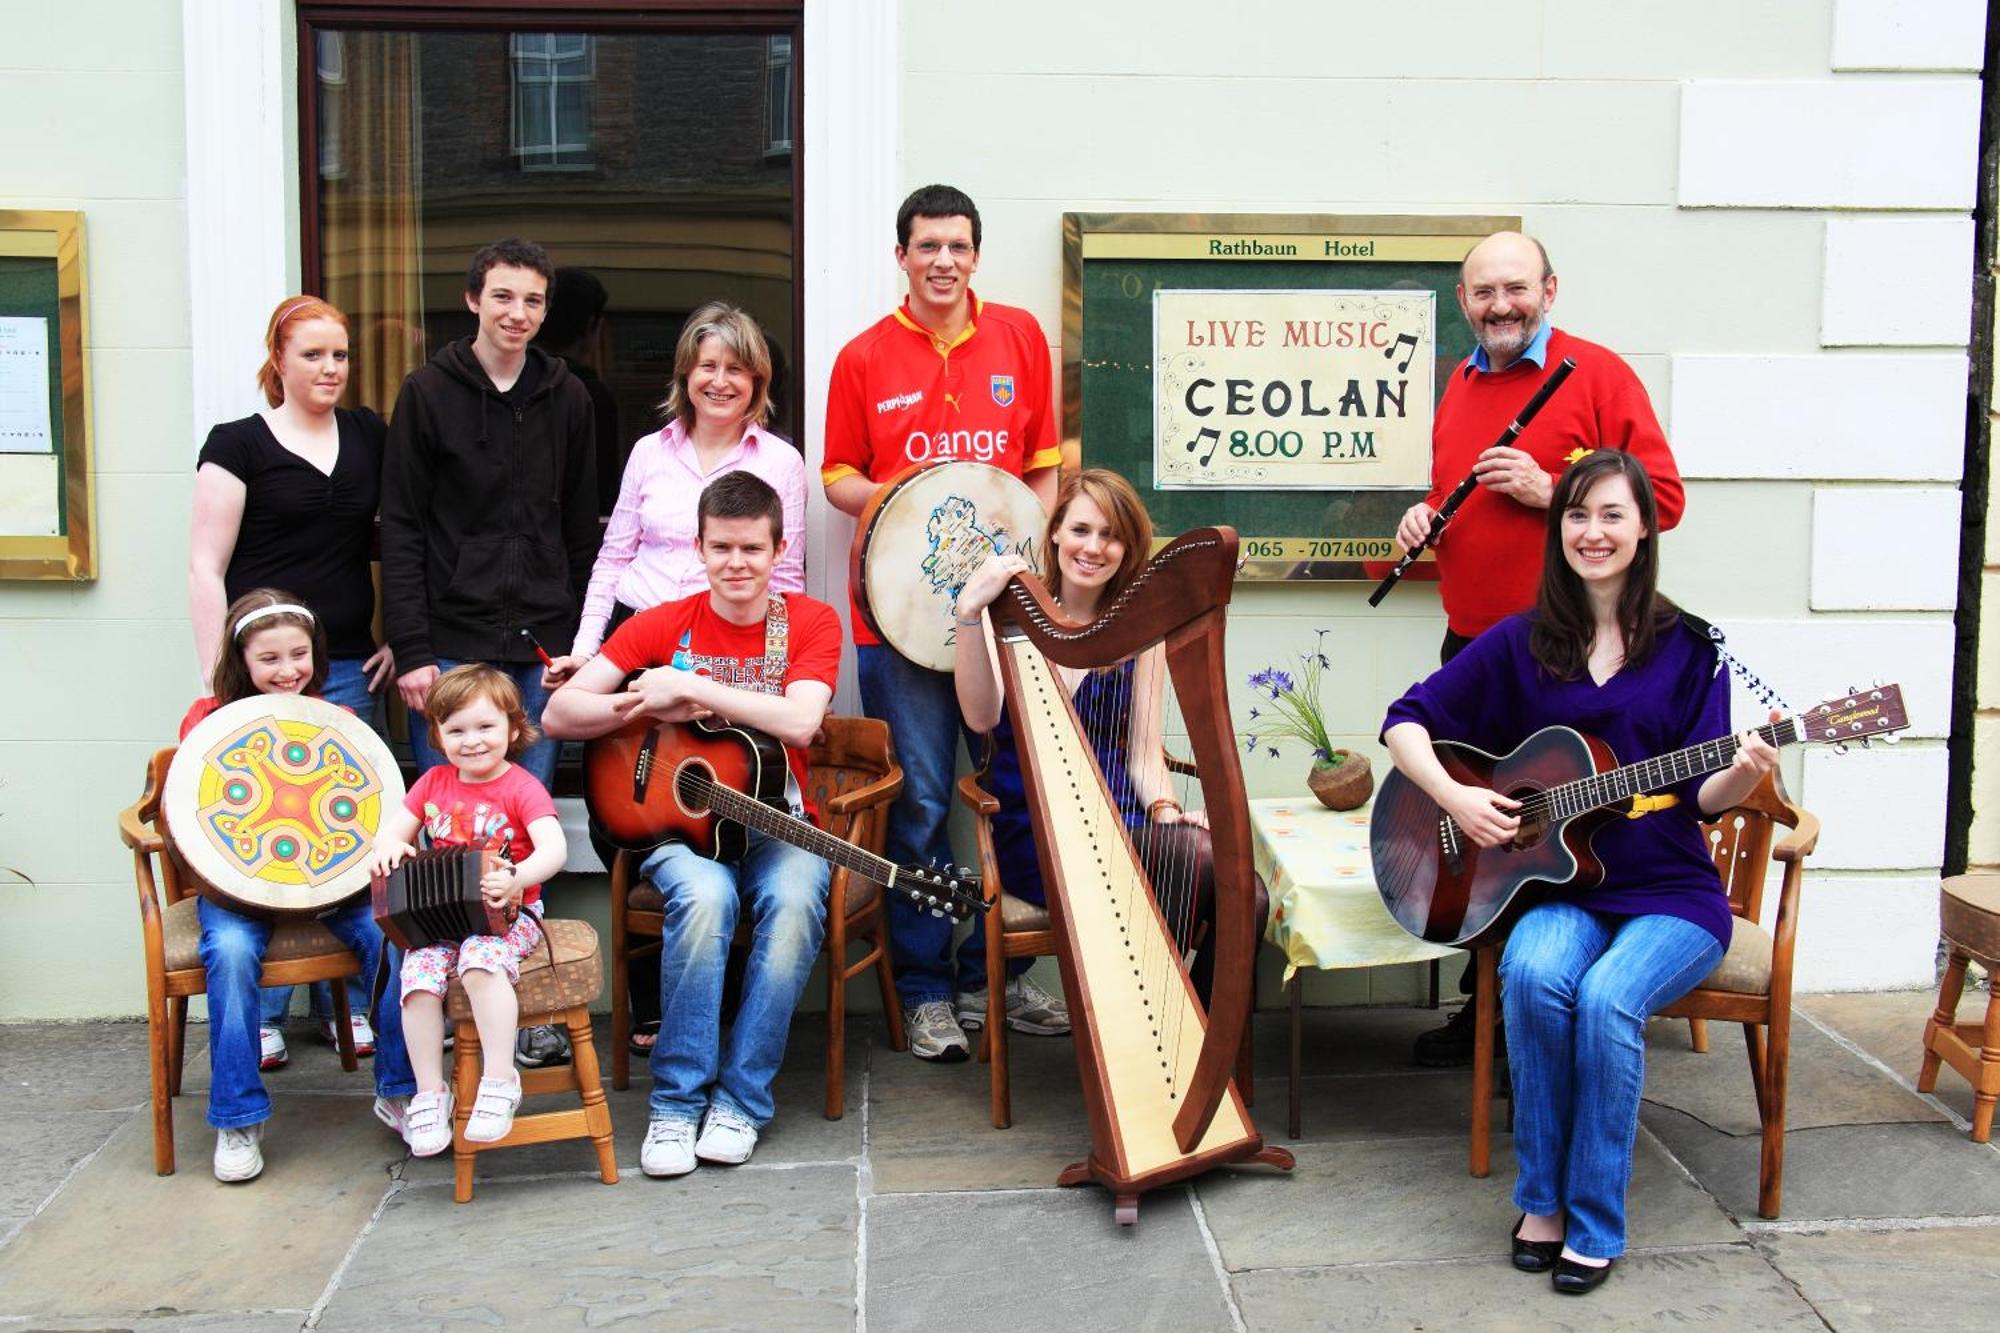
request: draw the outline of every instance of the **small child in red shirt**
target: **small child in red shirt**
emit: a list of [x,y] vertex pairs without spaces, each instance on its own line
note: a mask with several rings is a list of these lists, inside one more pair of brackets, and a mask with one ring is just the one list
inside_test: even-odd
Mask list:
[[409,791],[401,808],[386,816],[377,836],[372,865],[385,874],[411,853],[420,830],[433,845],[486,843],[500,850],[504,864],[481,879],[481,895],[491,907],[517,909],[513,925],[504,936],[470,935],[458,945],[434,945],[406,954],[400,974],[403,1029],[418,1086],[404,1118],[404,1137],[414,1156],[431,1156],[451,1145],[454,1098],[443,1073],[444,1000],[454,968],[464,986],[480,1036],[484,1067],[465,1137],[476,1142],[496,1142],[509,1132],[523,1092],[512,1060],[519,1007],[514,991],[521,963],[540,942],[540,884],[566,864],[566,842],[549,793],[530,772],[511,762],[539,737],[512,679],[488,665],[474,663],[452,669],[430,685],[424,709],[433,744],[448,762],[426,772]]

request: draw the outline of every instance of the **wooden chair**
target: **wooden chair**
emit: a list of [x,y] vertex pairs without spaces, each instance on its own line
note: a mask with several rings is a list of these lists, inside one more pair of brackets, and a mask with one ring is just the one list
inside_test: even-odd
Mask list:
[[993,842],[991,819],[1000,811],[1000,802],[980,785],[986,771],[984,767],[958,781],[959,798],[975,815],[977,849],[983,900],[992,905],[986,915],[984,972],[987,980],[988,1015],[982,1029],[978,1058],[990,1067],[990,1113],[993,1126],[998,1130],[1011,1126],[1008,1043],[1004,1001],[1010,959],[1053,956],[1057,948],[1048,909],[1006,893]]
[[[1975,1097],[1970,1133],[1972,1142],[1989,1143],[2000,1093],[2000,991],[1990,978],[2000,969],[2000,873],[1965,874],[1944,880],[1941,886],[1940,932],[1948,949],[1948,963],[1940,985],[1938,1005],[1923,1030],[1924,1053],[1917,1086],[1920,1092],[1934,1092],[1941,1066],[1947,1063],[1973,1086]],[[1956,1018],[1969,962],[1976,957],[1988,971],[1989,993],[1983,1022],[1960,1024]]]
[[[959,800],[973,812],[983,899],[992,905],[986,917],[984,968],[989,999],[988,1021],[983,1025],[978,1058],[990,1066],[990,1110],[993,1127],[1000,1130],[1011,1126],[1010,1072],[1004,1011],[996,1018],[992,996],[1004,996],[1010,959],[1055,955],[1056,943],[1048,909],[1006,893],[993,842],[991,822],[1001,805],[983,786],[991,759],[990,748],[979,769],[958,781]],[[1243,1042],[1239,1050],[1235,1078],[1246,1105],[1254,1105],[1253,1041],[1255,1005],[1246,1018]],[[1268,918],[1268,892],[1260,880],[1257,886],[1259,920]],[[1166,762],[1172,771],[1193,776],[1194,766],[1170,756]]]
[[[1785,797],[1774,773],[1766,777],[1741,804],[1710,819],[1703,826],[1735,918],[1732,941],[1722,960],[1698,986],[1660,1011],[1658,1016],[1741,1023],[1763,1132],[1757,1208],[1761,1217],[1776,1218],[1780,1211],[1794,951],[1805,858],[1814,850],[1819,832],[1819,819]],[[1478,949],[1470,1173],[1482,1178],[1489,1172],[1495,1029],[1499,988],[1497,965],[1502,944]],[[1784,866],[1774,932],[1767,934],[1760,924],[1767,868],[1773,860]],[[1694,1027],[1695,1049],[1706,1050],[1705,1027]],[[1779,826],[1791,831],[1781,842],[1773,842]]]
[[[808,754],[807,794],[819,810],[825,831],[880,855],[885,840],[887,811],[904,782],[887,725],[875,718],[827,716]],[[825,938],[828,1027],[824,1116],[834,1121],[844,1114],[845,983],[871,968],[876,970],[892,1049],[906,1049],[888,944],[886,898],[881,887],[836,864],[831,875]],[[660,953],[663,897],[648,881],[634,882],[640,857],[621,850],[611,865],[611,902],[613,1086],[621,1090],[629,1086],[631,1015],[628,981],[632,956]],[[868,946],[857,959],[847,959],[851,944]],[[748,944],[748,923],[739,928],[737,944]]]
[[[161,1176],[176,1171],[171,1102],[181,1091],[189,997],[206,993],[206,973],[199,954],[200,928],[197,913],[199,882],[168,841],[159,803],[167,772],[177,747],[166,747],[151,756],[142,795],[119,814],[120,838],[132,850],[146,968],[155,1170]],[[318,920],[282,922],[274,931],[264,959],[260,986],[283,986],[356,976],[360,961]],[[334,1024],[343,1069],[357,1069],[345,985],[334,985]]]
[[453,1136],[455,1201],[462,1204],[472,1200],[476,1154],[494,1149],[579,1138],[591,1140],[603,1183],[618,1183],[610,1108],[603,1091],[588,1008],[602,990],[602,968],[596,934],[585,921],[550,918],[541,923],[548,939],[523,961],[515,989],[519,1007],[518,1027],[561,1024],[569,1034],[573,1054],[569,1064],[520,1071],[524,1097],[574,1091],[579,1105],[559,1110],[517,1114],[508,1135],[494,1142],[469,1142],[464,1133],[475,1103],[482,1064],[481,1046],[468,999],[458,978],[453,977],[446,996],[446,1015],[455,1025],[453,1077],[455,1102]]

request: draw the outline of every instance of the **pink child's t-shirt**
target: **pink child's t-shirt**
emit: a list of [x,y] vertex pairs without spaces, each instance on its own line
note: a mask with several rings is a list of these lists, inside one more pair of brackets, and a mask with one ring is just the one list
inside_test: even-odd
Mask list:
[[[528,829],[535,819],[557,816],[553,800],[537,778],[516,763],[498,777],[485,783],[467,783],[446,763],[425,772],[405,795],[404,808],[417,817],[433,845],[458,845],[486,841],[516,864],[526,859],[535,850]],[[525,885],[522,900],[525,906],[539,901],[541,884]]]

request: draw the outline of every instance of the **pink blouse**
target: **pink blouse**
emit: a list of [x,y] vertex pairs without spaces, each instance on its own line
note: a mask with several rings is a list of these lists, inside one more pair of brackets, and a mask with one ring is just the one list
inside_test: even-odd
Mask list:
[[592,573],[572,654],[589,657],[599,650],[615,602],[640,610],[702,592],[709,586],[695,541],[698,497],[707,483],[726,472],[744,469],[767,481],[780,496],[787,549],[774,567],[770,587],[777,592],[804,592],[805,518],[805,466],[800,452],[779,435],[752,424],[741,441],[711,472],[704,473],[683,425],[677,420],[634,444]]

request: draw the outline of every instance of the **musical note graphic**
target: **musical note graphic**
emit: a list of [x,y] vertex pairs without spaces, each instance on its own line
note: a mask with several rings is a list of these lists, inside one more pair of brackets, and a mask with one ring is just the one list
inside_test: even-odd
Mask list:
[[1191,453],[1199,451],[1204,440],[1208,442],[1208,452],[1199,460],[1202,467],[1208,467],[1220,440],[1219,429],[1211,427],[1205,427],[1200,429],[1195,439],[1188,441],[1185,448]]
[[1418,341],[1415,335],[1408,333],[1397,334],[1394,344],[1384,350],[1384,359],[1394,359],[1399,348],[1407,343],[1409,349],[1397,367],[1398,373],[1406,374],[1417,350]]

